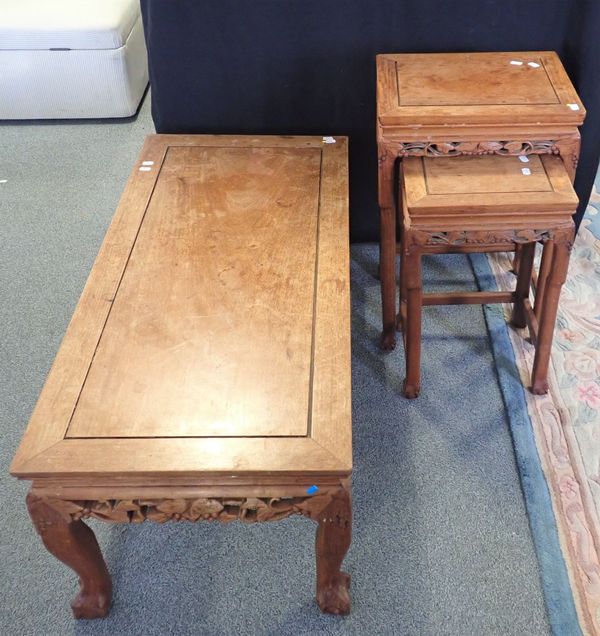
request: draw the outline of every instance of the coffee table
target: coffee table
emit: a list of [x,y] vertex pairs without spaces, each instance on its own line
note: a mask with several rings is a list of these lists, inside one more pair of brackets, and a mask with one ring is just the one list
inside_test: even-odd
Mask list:
[[560,156],[572,182],[579,158],[580,138],[578,127],[584,122],[585,110],[557,54],[551,51],[519,51],[513,52],[382,54],[377,56],[377,128],[380,223],[381,243],[380,258],[383,328],[381,344],[384,349],[394,349],[396,341],[396,250],[396,207],[394,194],[396,159],[410,156],[441,157],[478,155],[511,155],[554,154]]
[[81,590],[71,605],[76,618],[106,616],[111,602],[111,580],[93,532],[82,520],[91,517],[117,523],[186,521],[259,522],[300,514],[317,521],[317,602],[324,612],[349,612],[349,576],[339,570],[351,540],[350,476],[352,471],[347,146],[346,138],[152,135],[145,142],[13,462],[10,473],[33,484],[27,496],[28,511],[47,549],[79,575]]

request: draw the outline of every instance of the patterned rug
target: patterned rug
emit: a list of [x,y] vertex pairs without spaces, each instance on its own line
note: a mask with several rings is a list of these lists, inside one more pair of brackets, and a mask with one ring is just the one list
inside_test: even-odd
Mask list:
[[[528,386],[533,362],[533,347],[526,340],[527,333],[505,327],[510,307],[486,306],[486,312],[505,401],[509,415],[521,477],[540,565],[550,620],[556,634],[600,634],[600,175],[572,251],[568,278],[562,292],[552,354],[548,396],[536,397],[521,387]],[[484,258],[473,257],[472,262],[482,288],[513,289],[515,280],[510,270],[510,255],[494,254]]]

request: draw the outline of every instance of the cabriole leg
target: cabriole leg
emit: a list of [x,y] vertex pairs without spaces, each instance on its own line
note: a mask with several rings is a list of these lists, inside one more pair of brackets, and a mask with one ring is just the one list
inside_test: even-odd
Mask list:
[[80,520],[66,520],[61,512],[56,510],[34,492],[30,490],[26,499],[28,511],[38,533],[48,551],[78,574],[80,585],[80,591],[71,604],[75,618],[93,619],[106,616],[110,607],[112,591],[111,579],[93,531]]
[[350,575],[341,571],[341,565],[351,543],[351,502],[350,491],[341,488],[336,494],[329,505],[315,519],[318,524],[316,536],[317,603],[323,612],[335,614],[349,614],[351,604],[349,595]]

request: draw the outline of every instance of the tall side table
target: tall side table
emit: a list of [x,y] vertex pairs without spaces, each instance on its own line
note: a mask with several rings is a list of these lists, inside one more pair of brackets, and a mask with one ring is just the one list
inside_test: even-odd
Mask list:
[[386,350],[394,349],[396,342],[396,264],[397,244],[396,240],[397,210],[394,193],[396,159],[409,156],[511,155],[548,154],[560,155],[573,182],[579,157],[580,137],[578,129],[585,117],[585,110],[556,53],[552,52],[503,52],[498,53],[382,54],[377,56],[377,127],[380,224],[380,266],[383,326],[381,345]]

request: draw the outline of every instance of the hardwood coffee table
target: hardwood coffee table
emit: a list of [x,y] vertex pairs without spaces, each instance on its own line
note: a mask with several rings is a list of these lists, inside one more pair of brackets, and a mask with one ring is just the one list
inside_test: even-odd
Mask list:
[[396,207],[394,199],[394,172],[396,159],[410,156],[443,157],[495,154],[504,155],[556,154],[560,156],[572,182],[578,161],[580,142],[578,129],[585,117],[585,110],[557,54],[550,51],[521,51],[513,52],[397,54],[377,55],[377,131],[381,249],[380,254],[383,330],[381,345],[385,349],[394,349],[396,341]]
[[121,523],[180,521],[270,521],[298,513],[317,521],[317,601],[323,612],[349,612],[349,576],[339,570],[351,540],[350,474],[352,470],[347,145],[346,138],[155,135],[147,138],[11,467],[12,475],[33,481],[26,505],[46,548],[80,576],[81,591],[71,605],[77,618],[102,617],[109,611],[112,582],[93,533],[82,521],[89,517]]

